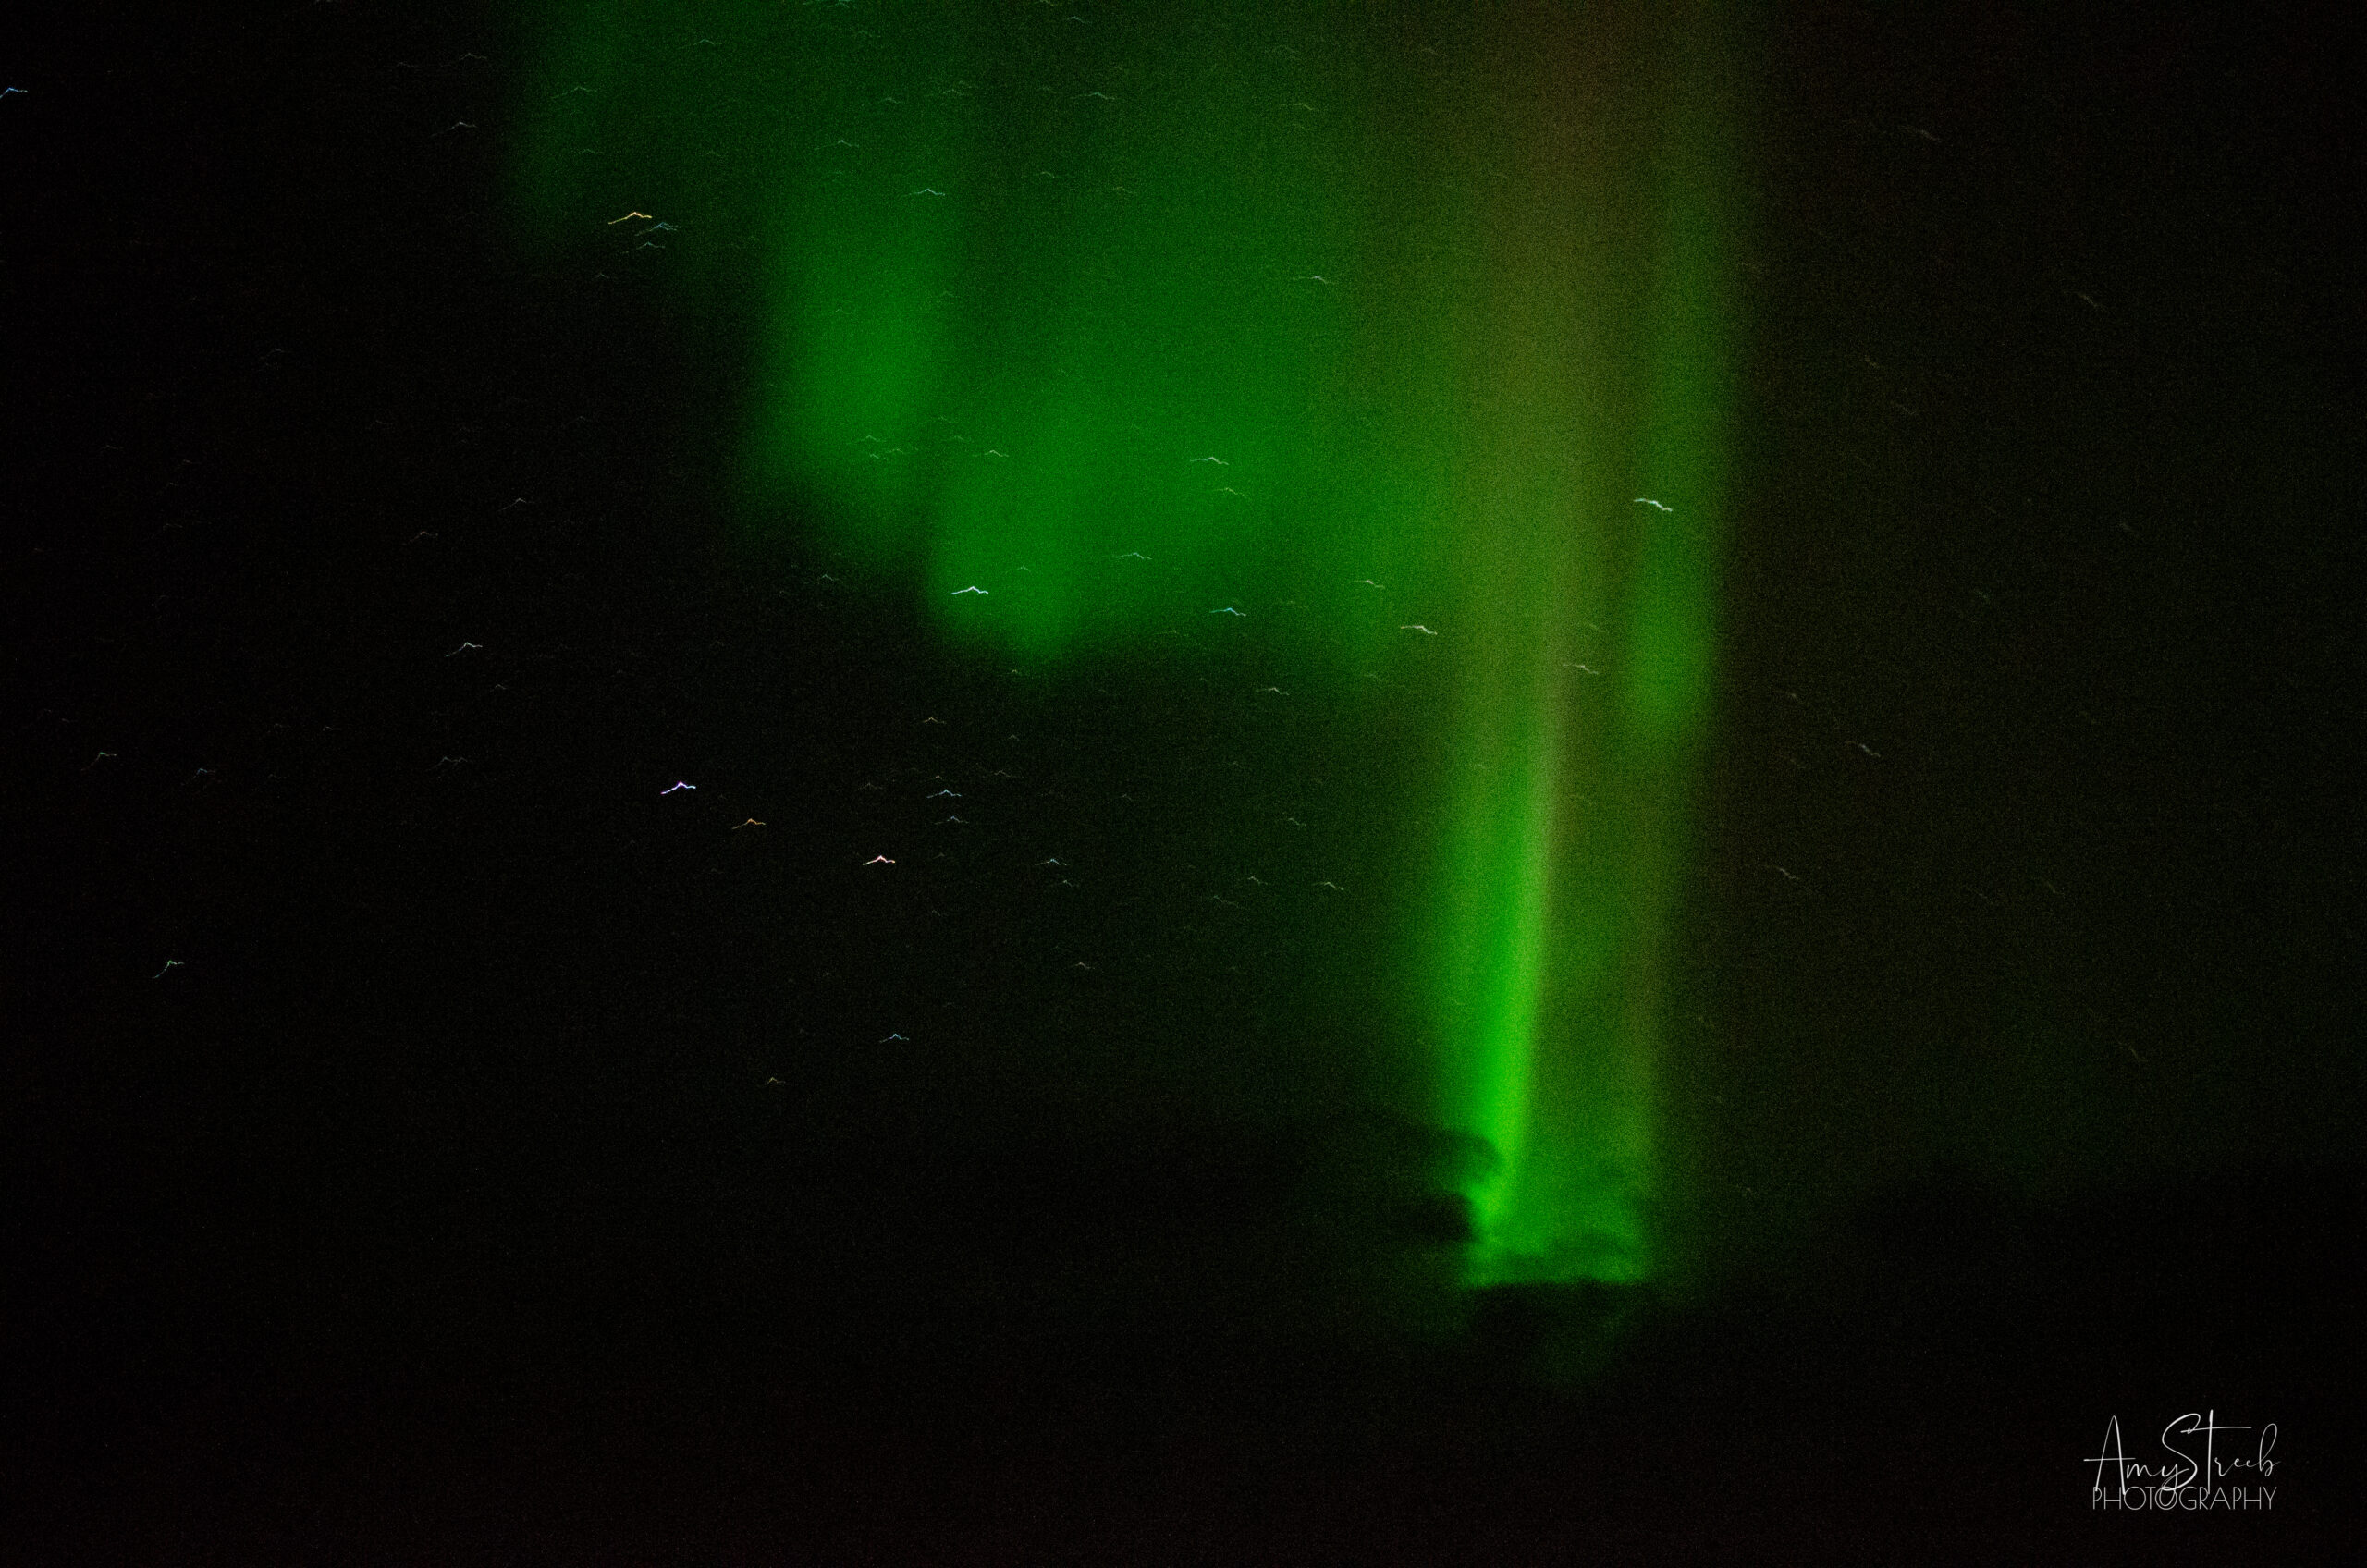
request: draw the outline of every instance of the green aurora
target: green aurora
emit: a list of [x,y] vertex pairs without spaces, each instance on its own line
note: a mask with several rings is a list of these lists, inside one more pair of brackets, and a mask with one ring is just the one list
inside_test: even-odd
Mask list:
[[1659,1065],[1691,787],[1711,710],[1731,307],[1723,286],[1733,106],[1719,18],[1707,7],[1247,6],[784,5],[584,0],[536,15],[517,177],[521,224],[542,255],[662,267],[686,334],[748,331],[742,501],[752,528],[794,514],[921,600],[946,642],[1083,674],[1142,658],[1162,637],[1233,638],[1300,697],[1369,718],[1410,706],[1438,741],[1389,785],[1404,827],[1372,896],[1388,901],[1388,950],[1369,954],[1377,1023],[1416,1055],[1424,1121],[1484,1141],[1495,1157],[1464,1176],[1476,1223],[1466,1282],[1636,1281],[1662,1268],[1671,1192]]

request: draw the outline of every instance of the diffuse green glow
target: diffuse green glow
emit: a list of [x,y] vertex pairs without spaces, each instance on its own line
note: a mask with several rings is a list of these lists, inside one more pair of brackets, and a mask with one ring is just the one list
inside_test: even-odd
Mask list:
[[1203,5],[1085,40],[1037,7],[905,5],[847,19],[755,6],[561,6],[523,182],[529,220],[549,243],[612,238],[615,213],[682,214],[685,277],[754,263],[761,276],[749,444],[752,507],[793,496],[876,564],[905,574],[948,636],[1049,660],[1116,660],[1228,608],[1280,672],[1350,704],[1425,703],[1445,739],[1403,792],[1438,802],[1439,833],[1383,873],[1404,935],[1394,963],[1419,1003],[1399,1024],[1430,1052],[1433,1120],[1486,1139],[1499,1158],[1469,1188],[1481,1231],[1471,1280],[1636,1279],[1648,1270],[1661,962],[1711,658],[1720,475],[1719,129],[1701,62],[1715,59],[1707,22],[1680,6],[1645,27],[1484,7],[1424,49],[1375,12]]

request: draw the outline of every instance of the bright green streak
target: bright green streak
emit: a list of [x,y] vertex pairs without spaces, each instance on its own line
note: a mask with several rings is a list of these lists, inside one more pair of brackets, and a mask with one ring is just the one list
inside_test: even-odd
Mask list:
[[[1715,28],[1682,3],[1644,22],[1491,6],[1415,31],[1362,7],[1204,4],[1068,23],[1061,8],[1021,4],[789,7],[616,1],[550,7],[548,69],[531,89],[521,213],[554,253],[607,244],[614,268],[664,266],[686,317],[747,316],[746,493],[752,516],[816,515],[872,569],[908,582],[950,643],[1071,665],[1136,658],[1163,634],[1242,637],[1302,697],[1424,718],[1425,759],[1404,761],[1403,822],[1428,821],[1356,895],[1390,900],[1400,937],[1376,992],[1416,998],[1390,1026],[1427,1055],[1432,1121],[1487,1139],[1500,1158],[1474,1185],[1473,1280],[1635,1279],[1649,1271],[1662,961],[1713,657],[1726,326],[1719,249],[1724,159]],[[629,208],[679,223],[644,254]]]

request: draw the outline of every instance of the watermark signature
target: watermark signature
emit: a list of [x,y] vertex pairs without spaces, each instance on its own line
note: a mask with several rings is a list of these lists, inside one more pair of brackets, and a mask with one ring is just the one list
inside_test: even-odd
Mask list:
[[2128,1452],[2116,1414],[2110,1418],[2100,1452],[2081,1462],[2092,1467],[2091,1510],[2152,1511],[2264,1511],[2273,1509],[2277,1487],[2268,1484],[2279,1463],[2273,1455],[2278,1431],[2275,1422],[2259,1427],[2219,1423],[2214,1411],[2179,1415],[2165,1425],[2158,1439],[2164,1455],[2157,1463]]

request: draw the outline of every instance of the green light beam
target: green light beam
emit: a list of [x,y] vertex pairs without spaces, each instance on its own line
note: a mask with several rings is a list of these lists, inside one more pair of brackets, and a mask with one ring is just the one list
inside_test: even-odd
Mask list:
[[1388,900],[1393,945],[1365,953],[1378,1027],[1422,1054],[1426,1120],[1490,1145],[1495,1166],[1472,1179],[1469,1282],[1639,1279],[1651,1271],[1658,1047],[1667,947],[1714,655],[1729,305],[1722,292],[1726,115],[1715,11],[1681,2],[1610,13],[1483,6],[1460,13],[1216,3],[1073,25],[1046,6],[914,4],[865,9],[610,2],[544,7],[545,62],[529,89],[517,211],[531,244],[654,282],[685,314],[745,316],[745,502],[753,526],[816,526],[910,591],[948,644],[1082,671],[1139,659],[1164,635],[1236,636],[1286,685],[1359,717],[1360,734],[1413,733],[1392,796],[1422,831],[1375,853],[1364,895]]

